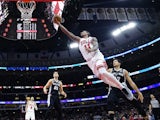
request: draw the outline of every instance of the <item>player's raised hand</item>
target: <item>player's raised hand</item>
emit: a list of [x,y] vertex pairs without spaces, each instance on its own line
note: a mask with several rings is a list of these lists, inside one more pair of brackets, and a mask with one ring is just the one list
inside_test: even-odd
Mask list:
[[53,22],[57,24],[60,24],[62,22],[62,18],[58,15],[55,15],[53,18]]
[[141,102],[142,104],[144,99],[144,98],[142,93],[140,93],[142,92],[138,93],[138,98]]

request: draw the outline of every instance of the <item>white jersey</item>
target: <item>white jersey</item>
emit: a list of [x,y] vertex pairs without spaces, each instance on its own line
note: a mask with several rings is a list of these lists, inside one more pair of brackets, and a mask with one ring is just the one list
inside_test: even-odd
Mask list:
[[154,99],[155,100],[151,100],[150,102],[152,106],[152,108],[160,108],[160,102],[159,104],[158,100]]
[[26,112],[34,112],[35,108],[35,102],[33,101],[28,101],[27,105]]
[[88,44],[92,44],[93,39],[91,38],[93,37],[90,37],[86,38],[81,38],[79,44],[79,49],[84,59],[87,61],[91,60],[95,55],[97,52],[100,52],[98,48],[97,50],[92,52],[88,52],[86,49],[86,47]]

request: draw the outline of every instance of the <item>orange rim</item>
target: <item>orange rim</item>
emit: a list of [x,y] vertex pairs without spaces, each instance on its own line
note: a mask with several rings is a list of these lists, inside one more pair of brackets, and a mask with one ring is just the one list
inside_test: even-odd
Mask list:
[[22,0],[22,1],[27,3],[31,1],[29,0]]

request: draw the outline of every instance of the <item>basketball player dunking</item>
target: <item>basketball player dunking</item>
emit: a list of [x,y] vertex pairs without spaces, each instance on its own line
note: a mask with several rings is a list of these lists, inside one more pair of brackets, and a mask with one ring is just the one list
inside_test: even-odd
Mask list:
[[100,52],[97,39],[96,37],[91,37],[89,32],[84,30],[80,33],[81,37],[77,36],[76,36],[65,28],[61,23],[61,18],[58,16],[54,16],[53,21],[54,23],[58,24],[62,32],[67,35],[70,39],[77,41],[79,44],[79,49],[84,59],[86,60],[89,67],[92,71],[99,79],[103,80],[103,82],[113,87],[115,87],[121,90],[126,97],[131,100],[133,99],[133,96],[130,91],[129,91],[118,81],[116,79],[113,75],[106,70],[107,66],[107,65],[104,58],[103,54]]
[[48,109],[45,116],[45,120],[51,119],[48,117],[50,117],[50,113],[52,110],[54,106],[56,111],[57,111],[58,115],[58,120],[63,120],[62,113],[62,108],[59,97],[59,93],[64,96],[65,99],[67,96],[67,94],[63,91],[63,87],[62,82],[58,79],[59,77],[59,75],[57,71],[56,70],[53,74],[53,78],[49,80],[45,86],[44,86],[43,90],[46,95],[48,90],[47,90],[49,87],[48,98]]
[[34,120],[35,120],[35,110],[38,110],[37,106],[34,100],[34,97],[31,97],[30,100],[27,101],[26,107],[25,110],[26,108],[25,112],[26,110],[25,120],[31,120],[29,119]]

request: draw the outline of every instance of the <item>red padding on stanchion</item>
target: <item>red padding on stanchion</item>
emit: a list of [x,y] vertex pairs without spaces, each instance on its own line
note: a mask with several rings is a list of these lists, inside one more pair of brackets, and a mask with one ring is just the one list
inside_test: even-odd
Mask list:
[[[59,1],[65,1],[63,0],[34,0],[32,1],[39,2],[46,2]],[[19,0],[5,0],[3,1],[10,2],[17,2]],[[20,0],[22,1],[24,0]],[[29,0],[31,1],[33,0]]]

